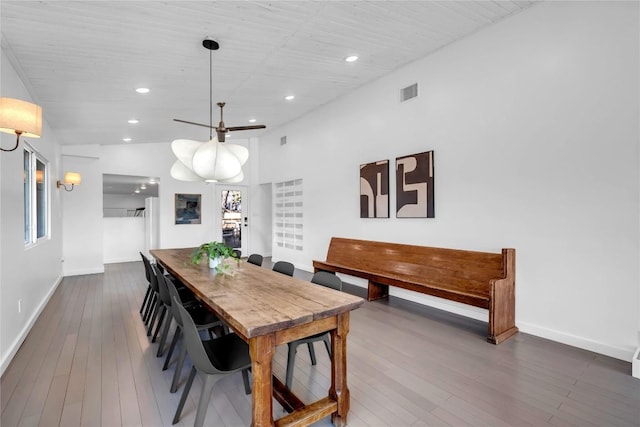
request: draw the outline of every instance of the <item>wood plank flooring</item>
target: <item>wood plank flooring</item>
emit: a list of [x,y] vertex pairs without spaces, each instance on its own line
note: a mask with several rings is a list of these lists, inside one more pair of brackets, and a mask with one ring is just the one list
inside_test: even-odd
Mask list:
[[[640,381],[630,376],[631,364],[522,333],[497,347],[484,342],[487,324],[393,298],[388,301],[368,303],[352,313],[348,347],[348,366],[351,403],[348,426],[620,426],[640,426]],[[142,262],[105,265],[105,274],[68,277],[63,280],[0,381],[1,407],[1,426],[170,426],[183,387],[174,394],[168,392],[176,363],[162,372],[163,358],[156,358],[157,344],[151,344],[138,312],[146,287]],[[245,395],[239,372],[216,383],[204,425],[233,427],[250,425],[251,397]],[[304,401],[318,400],[329,387],[329,360],[322,344],[316,346],[318,364],[311,367],[307,347],[299,347],[295,368],[293,390]],[[193,425],[201,382],[196,379],[179,425]],[[283,379],[286,365],[286,346],[280,346],[274,359],[274,372]],[[346,291],[362,294],[364,290],[345,284]],[[332,425],[328,418],[315,423],[318,427]],[[311,274],[296,270],[296,276],[307,279]],[[276,417],[284,412],[274,401]],[[184,382],[189,365],[182,370]]]

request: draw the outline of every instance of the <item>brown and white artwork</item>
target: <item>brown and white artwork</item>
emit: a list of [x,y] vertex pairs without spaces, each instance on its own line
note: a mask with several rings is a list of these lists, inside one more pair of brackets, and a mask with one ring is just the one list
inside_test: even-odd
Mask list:
[[435,218],[434,205],[434,156],[433,151],[425,152],[397,158],[396,163],[396,218]]
[[360,165],[360,218],[389,218],[389,160],[385,160],[376,162]]

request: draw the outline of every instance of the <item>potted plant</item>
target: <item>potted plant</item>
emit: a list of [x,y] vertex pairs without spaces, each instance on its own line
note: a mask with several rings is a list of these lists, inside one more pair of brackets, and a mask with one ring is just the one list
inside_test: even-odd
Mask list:
[[215,268],[216,272],[220,273],[229,268],[229,265],[223,263],[223,260],[227,258],[235,258],[239,264],[239,260],[236,253],[232,248],[221,242],[213,241],[200,245],[191,255],[191,262],[194,264],[200,264],[204,256],[208,259],[210,268]]

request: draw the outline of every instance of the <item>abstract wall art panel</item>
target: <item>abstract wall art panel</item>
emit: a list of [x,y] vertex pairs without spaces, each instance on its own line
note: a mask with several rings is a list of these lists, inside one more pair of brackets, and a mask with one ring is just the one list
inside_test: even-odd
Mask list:
[[201,194],[175,194],[175,224],[201,224]]
[[360,165],[360,218],[389,218],[389,160],[386,160]]
[[434,154],[432,151],[396,158],[396,218],[435,218],[434,205]]

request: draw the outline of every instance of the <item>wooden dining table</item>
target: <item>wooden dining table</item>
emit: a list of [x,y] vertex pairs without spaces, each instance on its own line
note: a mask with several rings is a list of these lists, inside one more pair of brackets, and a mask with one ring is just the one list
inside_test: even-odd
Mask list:
[[[350,311],[361,306],[365,301],[361,298],[263,268],[244,261],[226,260],[227,270],[221,273],[209,268],[206,262],[199,265],[190,263],[190,255],[196,248],[156,249],[150,251],[153,257],[172,275],[192,290],[196,296],[249,345],[252,373],[252,426],[306,426],[330,415],[334,426],[346,426],[350,402],[350,396],[347,384],[347,339]],[[276,346],[329,330],[331,337],[331,383],[326,397],[312,403],[304,403],[288,389],[272,372],[272,360]],[[281,404],[288,414],[274,422],[272,396]]]

